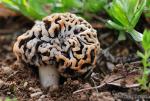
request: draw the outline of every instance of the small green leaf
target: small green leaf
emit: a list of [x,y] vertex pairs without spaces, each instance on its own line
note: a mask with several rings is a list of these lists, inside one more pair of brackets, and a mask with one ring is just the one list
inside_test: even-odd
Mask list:
[[137,55],[142,58],[144,58],[144,54],[138,51],[137,50]]
[[140,33],[133,29],[132,31],[127,31],[129,34],[130,32],[130,34],[134,40],[139,42],[142,41],[143,34]]
[[123,2],[122,3],[124,6],[125,11],[129,20],[130,22],[132,18],[134,13],[135,13],[137,8],[139,4],[139,0],[122,0]]
[[131,20],[131,24],[134,28],[137,23],[143,11],[146,4],[146,0],[141,0],[141,1],[136,10],[136,11],[133,16]]
[[130,34],[136,42],[137,41],[142,41],[142,34],[134,30],[134,28],[137,23],[138,22],[141,15],[146,4],[146,0],[114,0],[111,2],[106,6],[105,5],[105,9],[109,15],[112,19],[113,20],[108,20],[107,23],[112,26],[111,27],[116,29],[122,31],[130,33]]
[[144,73],[145,75],[149,75],[150,74],[150,70],[148,68]]
[[145,30],[144,33],[142,41],[142,45],[145,50],[146,50],[150,49],[150,30]]
[[124,27],[120,25],[119,25],[116,23],[110,20],[108,20],[107,23],[110,27],[120,30],[124,30]]

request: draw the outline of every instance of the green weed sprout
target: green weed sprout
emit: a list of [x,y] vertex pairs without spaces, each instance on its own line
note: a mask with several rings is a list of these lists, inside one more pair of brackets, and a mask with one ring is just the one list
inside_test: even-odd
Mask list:
[[142,59],[143,68],[142,71],[142,77],[137,79],[139,80],[138,81],[141,86],[141,88],[146,90],[150,88],[150,84],[148,84],[149,82],[150,68],[147,67],[150,67],[150,62],[148,60],[150,57],[150,30],[145,30],[144,33],[142,41],[142,45],[144,49],[144,53],[138,52],[140,51],[137,52],[138,56],[140,56]]
[[141,41],[142,39],[142,34],[136,31],[134,28],[136,25],[141,15],[146,4],[146,0],[114,0],[108,4],[105,8],[107,12],[110,16],[112,19],[113,20],[108,20],[107,22],[110,27],[116,29],[120,31],[119,38],[119,40],[121,40],[125,39],[125,32],[129,33],[132,37],[133,39],[137,41]]

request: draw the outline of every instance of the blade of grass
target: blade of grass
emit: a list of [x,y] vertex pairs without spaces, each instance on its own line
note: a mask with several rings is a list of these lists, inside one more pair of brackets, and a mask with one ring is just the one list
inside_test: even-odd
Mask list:
[[138,8],[137,11],[133,16],[131,21],[131,25],[133,26],[133,29],[139,20],[140,16],[142,13],[146,4],[146,0],[141,0],[139,7],[138,6],[139,10]]
[[124,27],[119,25],[114,22],[110,20],[107,21],[108,25],[109,25],[113,28],[117,29],[118,30],[124,30]]

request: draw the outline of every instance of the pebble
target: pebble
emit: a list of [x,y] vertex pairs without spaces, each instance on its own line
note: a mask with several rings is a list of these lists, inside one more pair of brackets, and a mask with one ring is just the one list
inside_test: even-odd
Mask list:
[[41,92],[41,89],[37,88],[36,89],[32,87],[29,87],[29,90],[33,92]]
[[40,92],[37,92],[35,93],[30,94],[30,96],[31,98],[36,97],[44,93]]
[[75,80],[71,83],[74,85],[79,85],[80,82],[77,80]]
[[29,82],[25,82],[23,86],[26,87],[27,87],[28,83]]
[[8,95],[12,94],[10,93],[12,92],[7,92]]
[[36,101],[43,101],[43,100],[46,96],[45,95],[41,95],[39,99]]
[[109,62],[106,63],[106,64],[109,70],[112,71],[114,70],[115,66],[113,63]]
[[12,67],[5,66],[2,66],[3,73],[6,74],[10,74],[14,71],[10,68]]
[[40,99],[46,98],[45,97],[45,95],[41,95]]

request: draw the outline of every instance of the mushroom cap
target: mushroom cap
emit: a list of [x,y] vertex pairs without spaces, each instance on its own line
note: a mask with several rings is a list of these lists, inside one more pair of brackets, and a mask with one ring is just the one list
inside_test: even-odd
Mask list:
[[23,34],[18,37],[17,40],[14,45],[13,50],[16,56],[18,61],[22,61],[26,63],[40,67],[42,65],[57,65],[58,70],[61,75],[65,77],[74,77],[82,75],[86,73],[90,70],[94,68],[96,64],[97,55],[100,51],[100,44],[97,38],[97,35],[96,30],[94,30],[90,24],[82,18],[70,13],[54,13],[49,16],[45,17],[42,21],[37,21],[30,31],[29,30]]

